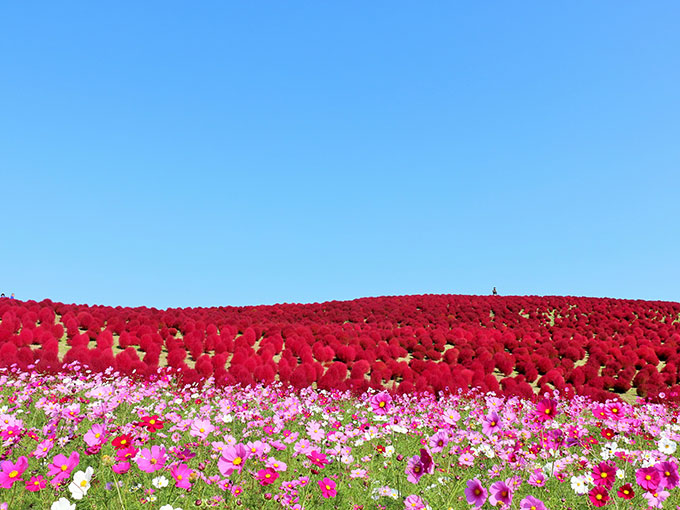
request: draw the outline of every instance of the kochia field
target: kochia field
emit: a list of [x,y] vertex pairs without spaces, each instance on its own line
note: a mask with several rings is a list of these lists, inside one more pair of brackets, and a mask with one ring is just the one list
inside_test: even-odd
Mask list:
[[455,393],[473,388],[526,398],[556,390],[565,395],[580,394],[599,400],[621,396],[631,402],[636,396],[671,399],[680,395],[680,303],[570,297],[422,295],[357,299],[353,301],[263,306],[168,309],[108,307],[0,299],[0,366],[56,373],[63,365],[76,361],[98,373],[111,368],[121,374],[139,377],[156,373],[158,368],[168,366],[184,384],[213,379],[217,385],[269,384],[276,381],[294,388],[349,390],[358,395],[370,387],[400,394],[415,392]]

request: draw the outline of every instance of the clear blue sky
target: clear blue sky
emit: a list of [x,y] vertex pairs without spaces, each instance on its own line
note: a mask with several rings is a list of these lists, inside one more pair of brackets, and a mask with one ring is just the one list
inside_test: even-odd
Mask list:
[[434,293],[487,294],[495,284],[501,294],[581,295],[680,301],[680,6],[679,2],[287,2],[49,2],[4,2],[0,10],[0,184],[1,195],[0,290],[21,298],[108,305],[195,306],[307,302],[381,295]]

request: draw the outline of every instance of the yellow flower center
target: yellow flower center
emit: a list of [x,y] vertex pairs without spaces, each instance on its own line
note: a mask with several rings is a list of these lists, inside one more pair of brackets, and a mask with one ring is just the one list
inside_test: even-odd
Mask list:
[[603,494],[597,494],[596,497],[597,500],[601,500],[603,496],[601,495]]
[[155,464],[157,463],[157,459],[153,458],[150,461],[151,464]]
[[331,490],[331,487],[328,485],[325,486],[327,490]]
[[102,434],[99,433],[95,434],[95,438],[99,438],[101,435]]
[[382,401],[379,403],[379,407],[381,408],[385,407],[385,403],[386,402]]
[[61,466],[61,470],[63,471],[66,471],[68,468],[69,467],[65,464]]
[[177,479],[181,481],[183,479],[182,475],[177,475]]
[[200,434],[201,433],[203,433],[206,431],[204,430],[206,429],[203,428],[199,429]]
[[150,419],[152,420],[149,420],[149,423],[152,425],[154,425],[156,421],[154,419]]
[[242,459],[241,457],[237,457],[233,460],[233,464],[236,465],[240,465],[242,463]]
[[82,480],[80,483],[81,487],[86,487],[88,485],[88,481],[86,480]]
[[647,480],[651,480],[651,474],[650,476],[649,474],[645,476],[646,481]]
[[607,473],[606,472],[602,472],[601,475],[602,478],[606,478],[607,477]]
[[9,477],[10,478],[14,478],[18,476],[18,471],[14,470],[10,472]]

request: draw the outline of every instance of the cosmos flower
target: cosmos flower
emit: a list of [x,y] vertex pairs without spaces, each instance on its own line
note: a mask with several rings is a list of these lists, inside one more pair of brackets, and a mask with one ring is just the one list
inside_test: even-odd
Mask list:
[[392,407],[392,398],[387,391],[383,391],[373,396],[368,400],[373,410],[376,415],[385,415],[389,412]]
[[337,496],[336,484],[333,480],[327,477],[322,478],[324,479],[318,481],[318,484],[321,490],[323,498],[331,498]]
[[608,492],[606,488],[602,486],[596,486],[588,493],[591,503],[596,507],[600,507],[604,506],[608,502],[610,498]]
[[222,452],[222,456],[218,460],[218,467],[221,474],[226,477],[231,475],[235,470],[240,474],[243,468],[243,464],[248,457],[249,453],[245,445],[239,443],[226,449]]
[[467,487],[464,492],[468,503],[477,507],[481,507],[486,501],[487,497],[487,492],[478,479],[476,478],[467,481]]
[[28,459],[24,456],[22,456],[17,459],[16,463],[9,461],[3,461],[0,465],[0,487],[7,489],[12,488],[15,483],[19,481],[24,481],[21,477],[28,466]]

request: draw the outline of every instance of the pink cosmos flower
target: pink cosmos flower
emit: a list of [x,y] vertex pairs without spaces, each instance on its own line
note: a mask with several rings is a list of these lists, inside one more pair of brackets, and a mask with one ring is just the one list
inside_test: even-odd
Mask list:
[[661,490],[656,491],[646,492],[642,494],[642,497],[646,499],[649,508],[663,508],[663,503],[670,495],[669,491]]
[[33,476],[30,480],[26,482],[26,490],[32,492],[36,492],[40,490],[44,489],[48,481],[40,475],[36,475],[38,476]]
[[7,489],[10,489],[17,481],[24,480],[20,477],[28,467],[28,459],[24,456],[22,456],[17,459],[16,463],[9,461],[3,461],[0,465],[0,487]]
[[210,433],[211,433],[215,430],[215,426],[213,426],[209,420],[203,420],[199,419],[193,421],[191,425],[190,432],[191,437],[197,437],[202,439],[206,439]]
[[325,431],[318,422],[314,421],[309,423],[306,428],[308,434],[312,440],[317,442],[323,440],[325,436]]
[[248,458],[249,453],[245,445],[240,443],[229,447],[223,451],[222,455],[218,461],[218,467],[222,476],[230,476],[235,470],[240,474],[243,468],[244,461]]
[[101,444],[106,441],[106,427],[102,424],[94,424],[90,429],[83,437],[83,439],[88,446],[93,447]]
[[540,500],[532,496],[528,496],[521,500],[520,505],[520,510],[547,510],[545,504]]
[[257,440],[250,442],[250,441],[246,443],[246,446],[249,451],[249,456],[252,457],[259,458],[265,453],[264,444],[262,441]]
[[407,464],[405,471],[407,475],[407,480],[412,483],[417,484],[424,473],[424,469],[419,456],[416,455],[410,458]]
[[676,487],[680,484],[680,479],[677,465],[673,462],[660,462],[655,467],[659,473],[660,479],[659,488],[664,489],[672,489]]
[[135,460],[139,469],[145,472],[150,473],[163,469],[164,466],[167,460],[165,447],[154,445],[150,448],[144,448],[140,450],[138,455]]
[[536,487],[544,487],[546,482],[545,475],[541,469],[535,469],[531,474],[528,480],[529,484]]
[[331,478],[326,477],[321,480],[318,483],[324,498],[331,498],[337,495],[336,484]]
[[506,482],[502,481],[498,481],[491,485],[489,490],[490,494],[489,498],[489,502],[492,506],[496,506],[499,502],[500,504],[510,506],[513,496],[513,492]]
[[423,500],[417,495],[413,494],[404,499],[405,510],[423,510],[427,508]]
[[449,442],[448,437],[448,433],[444,430],[440,430],[429,438],[428,444],[431,449],[434,453],[438,453],[442,452]]
[[498,415],[495,411],[493,411],[482,420],[482,431],[485,435],[490,436],[500,428],[500,419]]
[[486,502],[487,496],[487,492],[478,479],[476,478],[467,481],[467,487],[464,492],[466,497],[469,504],[474,505],[478,508],[482,506]]
[[73,451],[68,458],[61,454],[57,454],[54,458],[52,462],[48,467],[48,476],[54,476],[50,483],[55,486],[55,487],[68,478],[73,470],[79,464],[79,455],[77,451]]
[[392,406],[392,398],[386,390],[372,396],[369,401],[374,413],[378,415],[386,415],[390,410]]
[[178,465],[173,465],[170,470],[171,474],[175,480],[177,487],[186,489],[190,489],[191,485],[189,479],[190,475],[194,472],[187,466],[189,465],[183,463]]
[[266,467],[270,468],[278,472],[283,472],[287,470],[287,464],[274,458],[275,457],[269,457],[265,463]]
[[33,451],[32,455],[37,458],[45,458],[54,445],[54,441],[48,439],[41,442],[37,445],[35,450]]
[[641,468],[636,471],[636,481],[641,487],[647,491],[652,491],[656,490],[659,486],[660,480],[661,478],[658,471],[655,467],[648,467],[646,468]]
[[593,468],[592,477],[595,485],[604,487],[608,490],[612,488],[614,484],[616,476],[616,465],[612,462],[601,462]]

